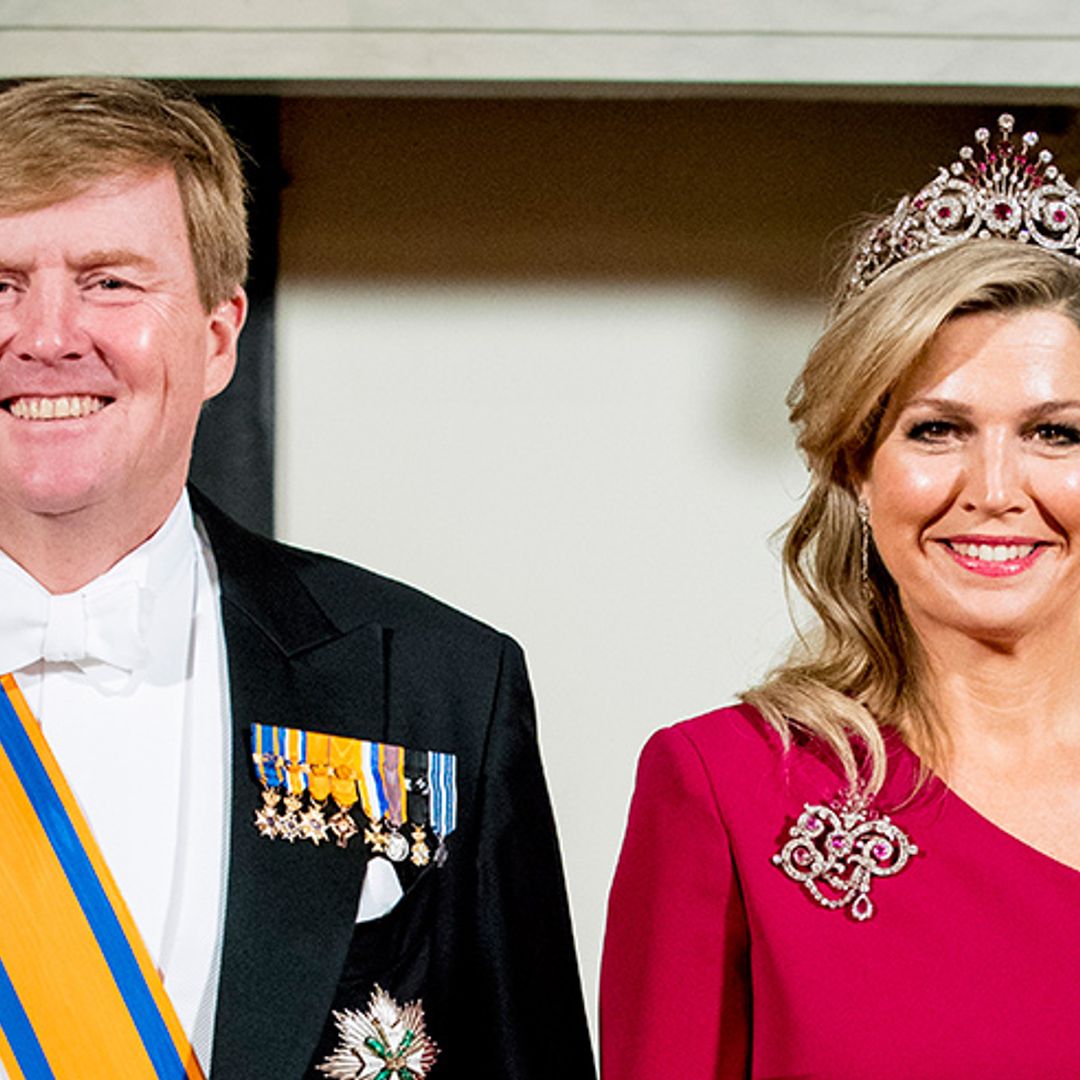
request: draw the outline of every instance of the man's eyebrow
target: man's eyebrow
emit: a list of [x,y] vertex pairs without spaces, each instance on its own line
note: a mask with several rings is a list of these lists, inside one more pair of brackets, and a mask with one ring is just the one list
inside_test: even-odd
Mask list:
[[83,270],[108,266],[121,266],[142,269],[152,269],[156,264],[152,258],[128,249],[118,248],[114,249],[99,249],[86,252],[72,259],[70,264],[77,269]]
[[[125,248],[97,249],[72,257],[67,264],[78,271],[109,266],[137,268],[147,270],[154,269],[157,265],[152,257]],[[0,252],[0,269],[17,273],[28,273],[34,270],[37,261],[32,257],[28,258],[9,257]]]

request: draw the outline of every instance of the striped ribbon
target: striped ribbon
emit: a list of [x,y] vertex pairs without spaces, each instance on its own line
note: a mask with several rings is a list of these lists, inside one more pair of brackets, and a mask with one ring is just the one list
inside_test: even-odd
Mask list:
[[85,1080],[88,1076],[122,1077],[126,1080],[201,1080],[202,1073],[148,953],[77,804],[12,675],[0,676],[0,834],[0,1058],[12,1080]]
[[456,794],[456,755],[432,751],[429,755],[429,768],[428,781],[430,793],[430,805],[429,814],[432,829],[441,840],[454,831],[456,824],[457,801]]
[[359,799],[366,818],[374,822],[387,819],[397,827],[409,820],[410,780],[426,779],[428,791],[428,822],[441,839],[453,831],[457,822],[456,755],[434,751],[408,751],[396,745],[260,724],[251,725],[251,750],[257,776],[267,788],[281,788],[292,794],[301,794],[305,789],[320,802],[331,794],[339,806],[350,807]]

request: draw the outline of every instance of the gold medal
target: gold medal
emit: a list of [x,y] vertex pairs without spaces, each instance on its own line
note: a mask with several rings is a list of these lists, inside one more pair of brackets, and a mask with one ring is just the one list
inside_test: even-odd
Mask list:
[[278,828],[277,806],[280,801],[280,795],[274,788],[264,787],[262,793],[263,805],[255,811],[255,825],[261,835],[272,839],[277,836]]
[[422,825],[414,825],[412,831],[411,861],[415,866],[420,867],[427,865],[430,861],[430,849],[427,843],[427,836],[426,831]]
[[329,830],[335,834],[337,846],[342,848],[346,847],[348,842],[359,830],[348,809],[342,807],[327,823]]
[[315,846],[328,839],[328,826],[324,814],[324,808],[321,803],[312,801],[308,809],[300,816],[300,832],[302,837],[311,841]]
[[386,846],[388,838],[386,833],[383,833],[382,822],[372,822],[364,831],[364,841],[375,853],[379,853],[383,852]]
[[300,814],[302,803],[300,796],[291,793],[285,796],[283,803],[284,813],[279,815],[277,825],[277,835],[291,843],[301,836],[302,828]]

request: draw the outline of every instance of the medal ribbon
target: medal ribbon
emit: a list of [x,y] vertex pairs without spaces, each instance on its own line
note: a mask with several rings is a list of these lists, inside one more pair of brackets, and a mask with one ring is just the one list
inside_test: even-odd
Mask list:
[[301,729],[284,729],[281,733],[284,739],[286,764],[286,779],[287,789],[290,794],[299,795],[308,787],[307,734]]
[[362,758],[358,741],[330,735],[329,740],[331,782],[330,787],[331,793],[337,805],[343,809],[348,809],[356,803],[359,794],[365,815],[369,815],[369,806],[362,782]]
[[365,740],[356,740],[357,751],[361,762],[359,781],[362,791],[362,798],[365,814],[369,821],[376,822],[383,820],[386,810],[385,796],[380,774],[379,745]]
[[329,796],[331,789],[331,779],[329,770],[330,754],[330,742],[327,734],[308,732],[306,736],[309,770],[309,789],[312,798],[321,804]]
[[279,728],[254,723],[251,728],[253,759],[258,777],[266,787],[275,788],[284,784],[283,760],[278,752]]
[[393,825],[399,827],[407,820],[407,796],[404,771],[405,755],[403,748],[395,745],[381,744],[380,753],[389,818]]
[[[456,760],[454,753],[409,751],[397,745],[254,723],[251,727],[252,753],[256,774],[265,788],[284,789],[285,793],[299,795],[306,791],[320,803],[330,795],[343,810],[352,807],[359,799],[364,816],[372,823],[388,820],[397,829],[409,821],[410,797],[414,812],[413,824],[429,825],[441,839],[455,830],[457,813]],[[426,779],[426,797],[423,784],[415,784]]]
[[91,1074],[137,1080],[201,1080],[203,1075],[144,944],[73,796],[12,675],[0,675],[0,842],[0,1056],[12,1080],[73,1080]]
[[428,781],[430,793],[430,806],[429,813],[431,826],[436,835],[441,839],[453,832],[456,825],[457,797],[456,790],[456,758],[454,754],[430,751],[428,763]]

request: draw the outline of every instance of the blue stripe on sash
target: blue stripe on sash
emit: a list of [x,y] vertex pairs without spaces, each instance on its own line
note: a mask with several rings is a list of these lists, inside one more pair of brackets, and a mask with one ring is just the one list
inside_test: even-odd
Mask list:
[[46,1059],[35,1032],[3,964],[0,963],[0,1024],[3,1028],[8,1044],[18,1063],[25,1080],[54,1080],[54,1075]]
[[155,1069],[162,1080],[184,1080],[185,1067],[144,978],[122,928],[55,789],[6,693],[0,691],[0,742],[22,784],[87,919]]

